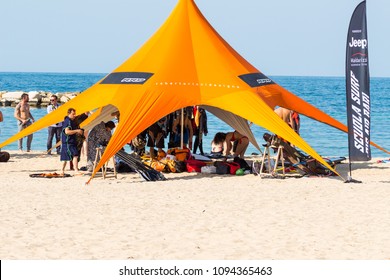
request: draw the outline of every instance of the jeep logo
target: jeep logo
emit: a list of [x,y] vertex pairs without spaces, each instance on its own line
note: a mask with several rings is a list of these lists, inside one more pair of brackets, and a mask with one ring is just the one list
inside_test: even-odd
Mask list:
[[352,37],[351,40],[351,42],[349,42],[349,46],[352,48],[353,47],[361,47],[363,49],[367,48],[368,43],[367,39],[354,39],[354,37]]

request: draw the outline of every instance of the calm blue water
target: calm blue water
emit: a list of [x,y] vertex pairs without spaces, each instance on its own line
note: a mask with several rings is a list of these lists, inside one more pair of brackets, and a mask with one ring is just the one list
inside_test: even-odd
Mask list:
[[[300,97],[342,122],[346,123],[345,79],[341,77],[299,77],[273,76],[273,80]],[[101,79],[106,74],[60,73],[0,73],[0,90],[14,91],[18,90],[25,91],[32,91],[69,92],[83,91]],[[390,78],[371,78],[372,130],[371,140],[390,150]],[[330,156],[348,156],[348,144],[347,135],[331,127],[302,116],[301,121],[301,135],[319,154]],[[2,142],[17,132],[16,122],[13,116],[13,107],[1,107],[5,120],[0,125],[0,141]],[[207,153],[210,149],[210,142],[217,131],[230,131],[231,128],[212,115],[208,114],[209,133],[204,140],[204,149]],[[33,150],[46,150],[47,131],[45,129],[35,133],[32,146]],[[40,109],[32,108],[32,114],[36,120],[46,115],[46,108]],[[262,136],[265,130],[255,125],[253,131],[260,144],[263,143]],[[372,147],[372,157],[388,157],[388,155]],[[18,145],[14,142],[3,150],[16,150]],[[257,152],[251,144],[246,153]]]

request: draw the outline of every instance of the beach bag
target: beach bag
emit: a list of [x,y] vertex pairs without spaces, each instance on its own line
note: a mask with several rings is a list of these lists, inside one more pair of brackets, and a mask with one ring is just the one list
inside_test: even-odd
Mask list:
[[235,157],[233,161],[239,164],[241,169],[247,170],[251,170],[251,168],[247,162],[243,159],[239,157]]
[[229,168],[230,174],[235,175],[236,175],[236,172],[239,168],[240,170],[240,165],[238,163],[234,162],[226,162],[229,166]]
[[10,158],[10,154],[7,152],[0,152],[0,162],[7,162]]
[[214,165],[216,168],[216,174],[222,175],[224,174],[228,174],[230,173],[230,169],[228,165],[221,161],[216,161],[214,164]]
[[174,155],[178,161],[184,161],[190,158],[191,154],[190,150],[187,148],[179,149],[181,148],[173,148],[168,150],[168,154]]
[[230,174],[235,175],[237,170],[241,167],[240,166],[238,163],[232,162],[219,161],[215,162],[216,169],[216,173],[219,174]]
[[206,163],[203,161],[192,159],[190,159],[186,161],[186,165],[188,173],[189,172],[196,172],[200,173],[203,166],[206,166]]
[[184,161],[190,158],[191,154],[190,150],[188,148],[185,148],[181,149],[175,149],[175,155],[176,159],[180,161]]

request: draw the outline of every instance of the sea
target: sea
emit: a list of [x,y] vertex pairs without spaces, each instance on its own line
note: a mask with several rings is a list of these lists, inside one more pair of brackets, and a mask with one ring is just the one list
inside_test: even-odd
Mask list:
[[[343,123],[347,124],[346,109],[345,77],[289,76],[270,76],[274,81],[296,95]],[[105,73],[16,73],[0,72],[0,91],[42,91],[55,93],[64,92],[82,92],[105,76]],[[390,78],[380,78],[372,77],[370,85],[371,97],[371,140],[390,151]],[[348,157],[348,135],[336,129],[301,115],[301,126],[300,133],[302,138],[322,156],[343,156]],[[14,107],[0,107],[5,120],[0,124],[0,143],[17,133],[16,119],[13,117]],[[208,112],[208,134],[204,137],[203,146],[205,154],[210,151],[212,138],[218,132],[224,132],[233,131],[230,127]],[[41,151],[46,151],[47,130],[43,129],[35,133],[32,144],[32,150]],[[261,127],[254,125],[252,130],[260,146],[264,143],[262,136],[267,131]],[[46,108],[32,108],[31,112],[36,120],[46,115]],[[390,156],[372,146],[372,157],[387,158]],[[260,153],[254,146],[250,144],[246,152],[247,155]],[[3,150],[17,150],[17,143],[15,142],[3,148]]]

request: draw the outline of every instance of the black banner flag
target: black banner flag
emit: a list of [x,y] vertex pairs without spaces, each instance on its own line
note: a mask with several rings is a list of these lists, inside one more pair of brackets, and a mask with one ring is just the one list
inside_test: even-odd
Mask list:
[[366,17],[366,1],[362,1],[356,8],[352,16],[349,27],[346,50],[346,91],[347,107],[349,150],[349,161],[367,161],[371,159],[370,140],[370,82],[369,71],[368,48],[367,26]]

